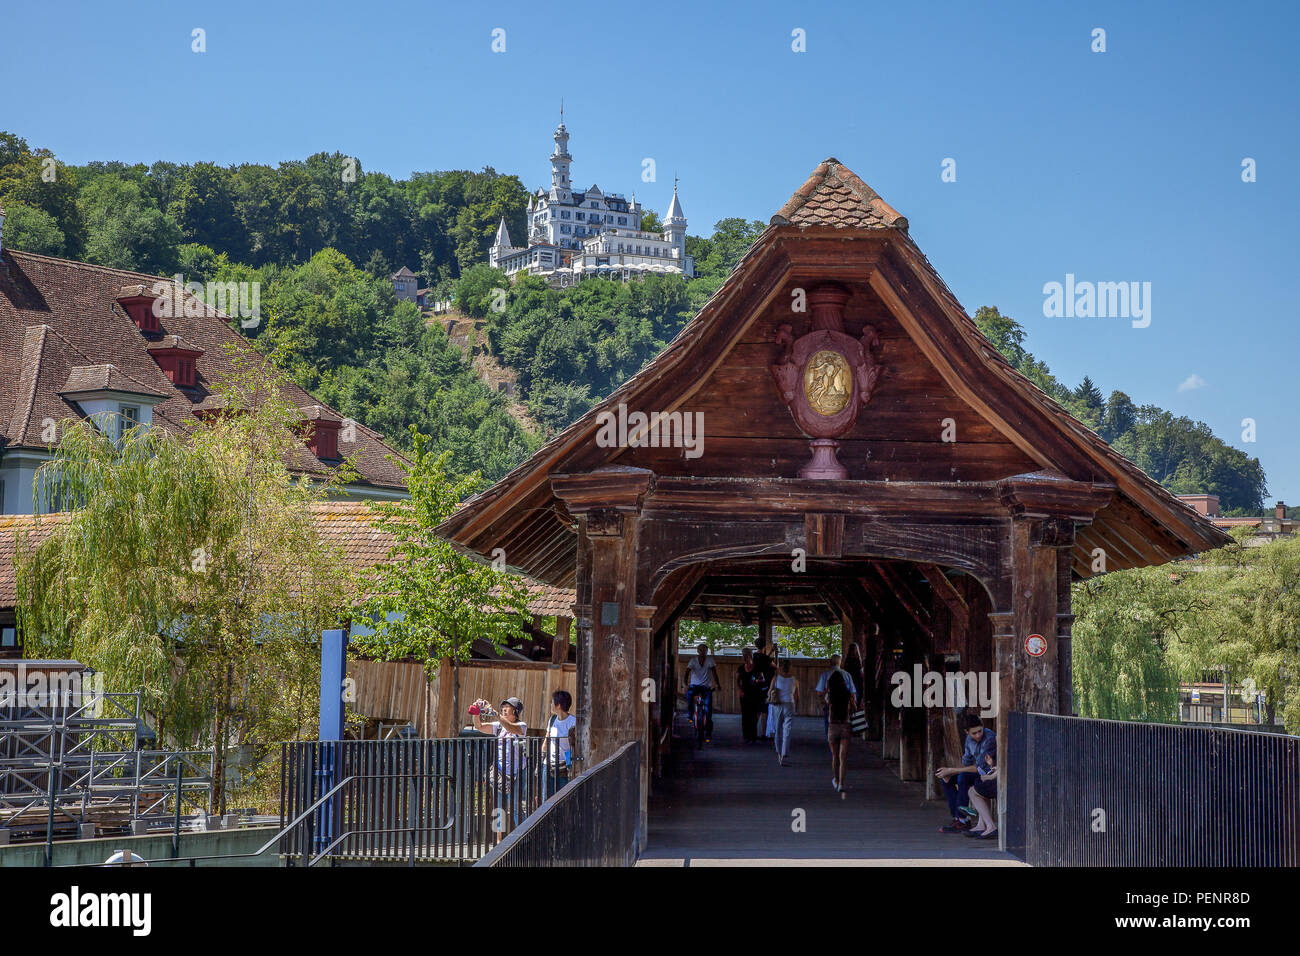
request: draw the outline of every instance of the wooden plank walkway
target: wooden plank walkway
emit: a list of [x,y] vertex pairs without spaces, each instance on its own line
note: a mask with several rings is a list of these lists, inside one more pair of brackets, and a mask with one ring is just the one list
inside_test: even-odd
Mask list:
[[[923,784],[899,781],[894,768],[878,756],[878,746],[854,740],[844,795],[832,789],[829,756],[820,718],[797,718],[787,766],[779,766],[770,743],[743,744],[737,715],[718,715],[713,742],[697,753],[688,741],[674,741],[674,758],[650,804],[647,847],[638,866],[837,865],[898,866],[954,865],[958,866],[1023,865],[998,849],[995,842],[939,833],[947,817],[946,804],[925,801]],[[806,830],[797,833],[793,826],[796,810],[803,810]]]

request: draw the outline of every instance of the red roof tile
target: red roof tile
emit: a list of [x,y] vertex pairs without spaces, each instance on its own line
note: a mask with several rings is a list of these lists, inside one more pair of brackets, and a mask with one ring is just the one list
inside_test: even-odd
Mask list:
[[[343,560],[356,571],[382,564],[387,557],[393,542],[393,537],[379,527],[375,512],[364,502],[342,502],[330,501],[313,504],[317,531],[324,546],[339,548]],[[19,537],[23,537],[27,548],[33,547],[67,523],[71,516],[66,513],[37,516],[30,515],[0,515],[0,609],[14,608],[16,601],[16,579],[13,561]],[[531,614],[542,616],[570,616],[576,596],[574,590],[555,587],[524,579],[530,593],[528,609]]]

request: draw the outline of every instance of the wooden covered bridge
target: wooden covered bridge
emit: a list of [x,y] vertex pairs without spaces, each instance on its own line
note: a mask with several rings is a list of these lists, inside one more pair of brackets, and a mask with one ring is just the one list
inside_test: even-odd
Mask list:
[[[845,640],[859,643],[872,678],[866,694],[900,747],[900,772],[918,780],[943,757],[945,710],[888,707],[888,677],[897,668],[997,672],[1003,712],[1071,714],[1070,583],[1097,572],[1160,563],[1222,545],[1226,538],[1014,370],[984,338],[907,233],[909,223],[846,167],[828,158],[784,206],[718,292],[658,358],[514,471],[461,508],[440,530],[460,547],[486,557],[503,548],[508,566],[548,584],[576,588],[578,746],[589,767],[639,739],[643,808],[675,699],[678,620],[704,617],[770,624],[841,623]],[[1005,763],[1006,733],[999,735],[999,763]]]

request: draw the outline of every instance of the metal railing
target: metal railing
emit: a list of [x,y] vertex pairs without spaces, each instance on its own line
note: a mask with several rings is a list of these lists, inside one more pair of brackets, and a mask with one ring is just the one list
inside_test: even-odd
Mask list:
[[483,867],[632,866],[637,859],[640,822],[640,741],[624,744],[615,754],[581,774],[549,800],[521,826],[474,865]]
[[1006,849],[1034,866],[1181,866],[1228,867],[1295,866],[1300,863],[1300,737],[1245,732],[1236,730],[1014,713],[1008,715]]
[[546,740],[538,737],[315,741],[283,744],[280,823],[292,820],[347,777],[354,780],[316,808],[299,827],[289,828],[280,842],[280,852],[287,859],[387,862],[473,862],[532,814],[555,788],[556,778],[543,757]]

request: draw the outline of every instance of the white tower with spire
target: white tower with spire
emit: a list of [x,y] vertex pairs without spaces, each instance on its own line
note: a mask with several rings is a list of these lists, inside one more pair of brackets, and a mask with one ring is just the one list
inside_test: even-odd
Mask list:
[[570,167],[572,158],[568,152],[569,135],[562,119],[554,133],[555,149],[551,156],[552,183],[548,198],[554,203],[566,204],[571,202]]
[[674,193],[664,221],[664,238],[669,241],[681,266],[682,274],[688,278],[694,276],[693,258],[688,262],[685,245],[687,222],[678,197],[677,181],[675,176],[674,183]]
[[514,247],[511,242],[504,217],[501,217],[493,244],[489,250],[489,263],[494,268],[498,268],[501,259],[513,252],[519,251],[519,247]]

